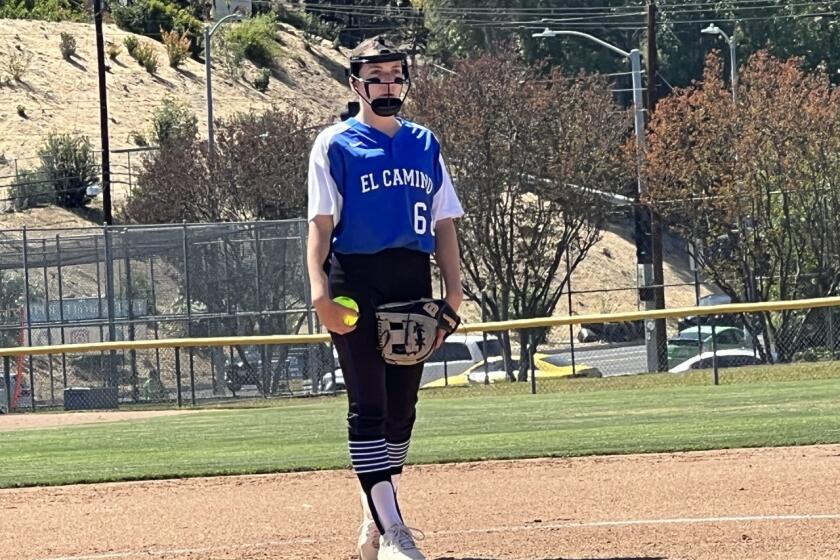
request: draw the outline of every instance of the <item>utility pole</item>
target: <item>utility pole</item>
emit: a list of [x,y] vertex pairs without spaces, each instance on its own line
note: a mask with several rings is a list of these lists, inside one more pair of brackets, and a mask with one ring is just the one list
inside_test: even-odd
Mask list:
[[103,30],[102,25],[102,0],[93,0],[93,6],[95,22],[95,27],[97,58],[100,114],[101,140],[101,150],[103,209],[104,221],[106,225],[112,225],[112,213],[110,167],[110,157],[108,123],[107,93]]
[[[657,72],[658,53],[657,48],[657,7],[655,1],[651,0],[647,7],[647,54],[646,58],[648,123],[650,123],[658,101]],[[664,283],[663,256],[663,229],[661,216],[650,205],[651,243],[652,271],[654,288],[652,292],[653,299],[652,304],[652,309],[664,309],[666,305]],[[668,371],[666,320],[658,319],[653,322],[654,345],[657,353],[655,361],[658,371]]]
[[[645,309],[654,309],[655,300],[652,295],[653,264],[650,221],[652,216],[649,211],[647,186],[642,176],[642,158],[645,148],[645,123],[642,75],[642,52],[637,48],[628,52],[589,34],[570,30],[552,30],[547,28],[542,32],[534,33],[531,37],[548,38],[563,35],[582,37],[592,41],[630,60],[631,66],[634,118],[634,130],[637,144],[636,157],[638,189],[636,203],[633,207],[635,218],[634,237],[636,243],[640,299],[645,301]],[[664,327],[658,339],[654,322],[645,325],[645,338],[647,370],[653,372],[662,369],[662,361],[667,362]],[[659,260],[661,269],[661,255]]]

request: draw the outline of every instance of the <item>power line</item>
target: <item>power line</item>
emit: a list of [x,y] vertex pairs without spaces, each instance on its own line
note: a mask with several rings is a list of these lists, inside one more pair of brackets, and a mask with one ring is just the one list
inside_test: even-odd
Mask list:
[[[828,12],[826,13],[792,14],[784,15],[777,15],[770,17],[733,17],[715,18],[715,22],[730,22],[735,23],[747,21],[766,21],[780,19],[802,19],[829,16],[839,16],[840,12]],[[709,19],[703,20],[688,20],[666,21],[662,24],[669,25],[692,25],[709,24]]]

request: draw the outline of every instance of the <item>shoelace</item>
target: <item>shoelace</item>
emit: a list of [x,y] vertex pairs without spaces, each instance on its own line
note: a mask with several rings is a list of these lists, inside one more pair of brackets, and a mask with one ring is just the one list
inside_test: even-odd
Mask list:
[[411,549],[418,549],[414,540],[424,540],[425,536],[423,532],[417,529],[411,528],[404,525],[399,525],[394,531],[394,539],[399,543],[401,548],[410,550]]

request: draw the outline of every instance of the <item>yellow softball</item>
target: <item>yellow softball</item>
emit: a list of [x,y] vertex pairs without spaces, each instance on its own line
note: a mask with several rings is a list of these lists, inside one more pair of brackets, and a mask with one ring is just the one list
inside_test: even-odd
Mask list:
[[[349,297],[344,296],[335,297],[333,301],[345,307],[353,310],[358,314],[359,310],[359,307],[356,301]],[[344,316],[344,324],[347,326],[353,326],[357,323],[358,319],[358,315],[353,315],[348,314]]]

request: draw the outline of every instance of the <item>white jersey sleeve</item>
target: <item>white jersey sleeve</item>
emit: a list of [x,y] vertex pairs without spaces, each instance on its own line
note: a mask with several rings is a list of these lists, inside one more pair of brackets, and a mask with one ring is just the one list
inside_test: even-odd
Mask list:
[[442,173],[442,182],[441,186],[435,194],[433,199],[431,215],[433,227],[439,221],[449,218],[457,218],[463,216],[464,212],[460,202],[455,191],[452,181],[441,155],[439,161]]
[[308,174],[308,220],[312,221],[317,215],[332,215],[334,227],[339,223],[342,205],[342,198],[330,169],[329,146],[333,135],[326,132],[319,135],[314,143],[310,154]]

